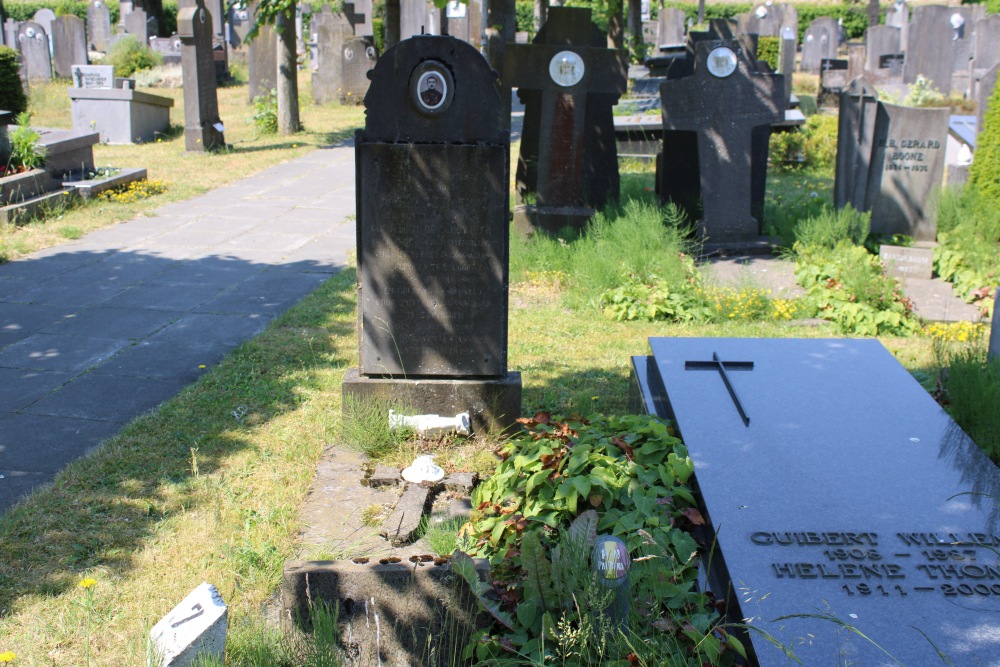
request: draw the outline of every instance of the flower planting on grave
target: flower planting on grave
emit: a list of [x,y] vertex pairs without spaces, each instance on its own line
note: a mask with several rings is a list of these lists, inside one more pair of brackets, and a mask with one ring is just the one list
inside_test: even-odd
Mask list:
[[[496,622],[476,637],[466,653],[479,664],[540,664],[552,661],[567,665],[661,665],[695,656],[706,664],[731,664],[745,653],[739,641],[722,626],[712,593],[698,590],[696,578],[699,559],[706,557],[692,533],[704,523],[689,485],[694,468],[682,442],[672,435],[671,427],[650,416],[573,418],[564,420],[542,413],[520,420],[526,431],[512,438],[501,450],[501,461],[494,474],[474,491],[472,520],[461,531],[469,555],[488,558],[492,566],[489,589],[462,569],[460,553],[454,559]],[[597,534],[619,537],[632,558],[628,612],[609,610],[611,596],[590,567],[591,555]]]

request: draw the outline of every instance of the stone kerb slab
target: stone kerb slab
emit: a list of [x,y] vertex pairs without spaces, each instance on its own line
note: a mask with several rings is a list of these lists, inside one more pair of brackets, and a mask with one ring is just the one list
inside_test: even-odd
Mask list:
[[948,123],[950,112],[948,108],[934,109],[903,107],[879,102],[875,123],[871,170],[865,200],[871,203],[871,232],[884,235],[901,234],[910,236],[919,241],[934,241],[936,237],[936,222],[934,207],[929,206],[930,198],[940,189],[943,179]]
[[227,631],[228,609],[216,587],[207,583],[202,583],[150,630],[151,655],[150,664],[156,667],[192,667],[198,659],[216,658],[221,660],[225,653]]
[[155,141],[157,135],[167,132],[169,128],[169,110],[175,104],[173,99],[128,88],[71,88],[67,90],[71,101],[73,129],[81,131],[98,131],[102,143],[119,144],[142,143]]
[[88,57],[85,24],[83,20],[76,16],[67,14],[56,18],[52,24],[52,30],[54,57],[54,68],[56,76],[63,78],[71,78],[74,65],[89,63]]
[[87,8],[87,23],[88,45],[90,49],[101,52],[106,52],[110,45],[112,34],[110,20],[110,12],[104,0],[91,0]]

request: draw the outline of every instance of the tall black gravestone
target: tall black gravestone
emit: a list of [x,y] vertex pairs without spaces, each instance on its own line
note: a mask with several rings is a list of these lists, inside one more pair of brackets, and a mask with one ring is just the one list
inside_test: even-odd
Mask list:
[[[675,139],[668,132],[690,132],[697,137],[697,159],[702,215],[699,225],[701,234],[708,244],[732,247],[758,243],[759,226],[754,214],[755,192],[763,193],[763,181],[755,183],[753,178],[765,178],[766,172],[754,146],[759,142],[766,147],[770,124],[784,119],[784,85],[782,76],[758,70],[742,40],[704,40],[693,43],[693,74],[682,78],[665,80],[661,85],[665,147],[662,162],[684,160],[690,166],[692,155],[668,154],[668,143]],[[673,184],[660,183],[660,196],[669,198]],[[661,178],[667,178],[670,170],[661,170]]]
[[182,74],[184,83],[185,147],[187,151],[208,151],[222,149],[225,145],[222,122],[219,117],[215,67],[213,59],[213,40],[212,17],[206,8],[203,0],[198,0],[196,5],[181,8],[178,13],[178,33],[181,43]]
[[508,44],[505,49],[503,84],[508,89],[517,87],[519,97],[526,107],[517,172],[517,192],[521,205],[515,211],[515,225],[525,233],[539,228],[555,232],[565,226],[580,227],[610,199],[618,199],[620,183],[612,108],[627,88],[627,52],[606,48],[606,38],[592,22],[590,9],[551,7],[548,20],[531,44]]
[[453,415],[469,411],[474,429],[509,425],[520,416],[520,373],[507,371],[507,331],[509,200],[509,142],[495,73],[471,45],[444,35],[409,38],[386,51],[370,74],[371,85],[365,98],[366,127],[356,135],[358,296],[360,367],[349,371],[342,386],[347,407],[351,397],[374,396],[391,400],[421,414]]
[[673,419],[696,465],[695,475],[707,529],[704,542],[708,589],[727,601],[727,613],[737,628],[747,627],[748,664],[770,667],[800,665],[950,665],[965,667],[996,664],[1000,644],[1000,471],[878,340],[652,338],[652,357],[633,357],[637,394],[645,411]]
[[872,166],[872,146],[878,98],[874,85],[867,79],[863,77],[853,80],[840,95],[834,198],[835,206],[839,209],[849,205],[859,211],[869,210],[870,206],[865,200],[870,170]]

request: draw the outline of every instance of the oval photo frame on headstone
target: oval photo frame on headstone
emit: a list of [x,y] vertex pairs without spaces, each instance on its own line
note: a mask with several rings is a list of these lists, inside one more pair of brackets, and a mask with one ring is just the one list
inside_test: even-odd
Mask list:
[[708,55],[706,64],[709,71],[712,75],[718,78],[725,78],[731,75],[736,71],[738,64],[737,56],[733,50],[723,45],[712,50]]
[[571,87],[577,85],[583,79],[585,72],[585,67],[584,62],[580,55],[572,51],[565,50],[558,53],[552,58],[549,64],[549,73],[552,80],[557,84],[563,87]]
[[451,105],[454,94],[454,86],[451,74],[447,67],[438,61],[428,60],[417,66],[411,75],[409,91],[411,103],[418,112],[428,116],[438,116],[446,112]]

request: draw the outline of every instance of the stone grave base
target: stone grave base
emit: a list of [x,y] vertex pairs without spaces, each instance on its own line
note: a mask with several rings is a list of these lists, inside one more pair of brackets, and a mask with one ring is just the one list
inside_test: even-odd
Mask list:
[[173,99],[125,88],[97,89],[69,88],[68,93],[71,100],[73,128],[78,131],[98,131],[101,142],[115,144],[141,143],[154,141],[157,135],[169,130],[169,110],[175,104]]
[[54,176],[59,177],[63,174],[75,170],[81,170],[94,169],[93,145],[99,143],[99,132],[40,128],[34,128],[42,137],[35,143],[46,150],[45,169]]
[[414,414],[436,414],[444,416],[452,416],[464,412],[469,412],[473,432],[502,431],[511,427],[520,416],[522,384],[520,372],[508,372],[504,377],[481,379],[438,379],[382,378],[361,376],[356,367],[346,371],[342,386],[342,397],[375,398],[403,406]]
[[[453,573],[449,564],[417,563],[404,560],[396,563],[337,561],[288,561],[285,566],[281,588],[282,616],[285,622],[309,627],[309,605],[321,601],[336,607],[343,643],[352,665],[393,665],[448,666],[461,663],[461,652],[474,631],[489,626],[489,616],[482,612],[464,580]],[[478,559],[474,562],[481,579],[486,577],[490,568],[485,560]]]
[[147,179],[147,170],[143,168],[121,168],[117,174],[105,177],[82,180],[63,180],[63,187],[73,188],[85,201],[102,192],[142,180]]
[[751,255],[764,255],[773,253],[774,246],[769,238],[763,237],[756,240],[746,241],[732,241],[706,242],[701,245],[700,257],[704,258],[722,256],[720,257]]
[[525,236],[529,236],[539,231],[555,234],[568,227],[581,232],[595,213],[594,209],[583,207],[558,207],[527,205],[519,205],[514,208],[513,217],[513,223],[516,230]]

